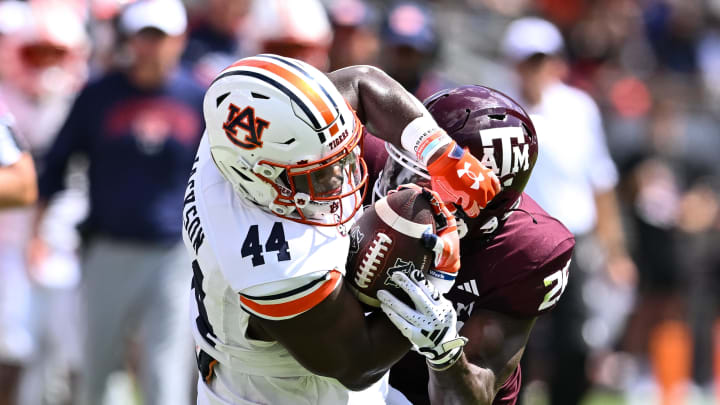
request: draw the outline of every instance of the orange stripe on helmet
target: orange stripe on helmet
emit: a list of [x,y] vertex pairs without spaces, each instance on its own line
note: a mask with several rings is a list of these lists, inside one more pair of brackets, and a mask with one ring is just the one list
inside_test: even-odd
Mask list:
[[338,270],[334,270],[330,272],[330,279],[325,281],[321,287],[309,294],[294,300],[288,302],[276,304],[261,304],[257,302],[240,295],[240,299],[242,304],[257,314],[265,316],[269,318],[285,318],[298,315],[312,308],[321,302],[332,293],[340,280],[341,274]]
[[311,102],[320,113],[325,121],[325,125],[329,125],[335,118],[333,111],[309,83],[291,71],[282,66],[269,61],[254,59],[241,59],[227,68],[247,66],[266,70],[280,76],[302,92]]

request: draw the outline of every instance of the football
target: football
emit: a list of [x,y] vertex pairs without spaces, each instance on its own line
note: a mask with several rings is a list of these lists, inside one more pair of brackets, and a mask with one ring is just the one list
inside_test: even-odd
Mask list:
[[380,303],[376,295],[378,290],[385,289],[408,304],[412,305],[408,296],[390,280],[390,275],[397,270],[409,273],[415,269],[419,269],[427,275],[433,260],[432,250],[424,248],[421,237],[424,232],[435,232],[433,213],[430,203],[418,189],[403,189],[377,201],[366,209],[350,230],[351,240],[349,254],[346,266],[347,279],[352,290],[361,302],[372,307],[379,307]]

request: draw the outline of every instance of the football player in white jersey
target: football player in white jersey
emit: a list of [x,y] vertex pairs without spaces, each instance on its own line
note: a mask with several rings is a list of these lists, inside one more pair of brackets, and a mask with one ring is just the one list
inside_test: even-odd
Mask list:
[[[363,124],[378,136],[412,153],[430,171],[434,191],[444,202],[457,204],[469,215],[476,215],[499,190],[497,179],[477,159],[459,147],[440,129],[422,104],[382,71],[368,66],[349,67],[326,75],[303,62],[270,54],[241,59],[220,73],[208,88],[204,102],[206,129],[188,184],[183,212],[184,240],[193,261],[192,320],[200,373],[197,404],[388,404],[387,370],[410,349],[410,343],[380,310],[365,317],[364,310],[343,282],[349,245],[348,229],[361,208],[368,172],[362,157]],[[454,228],[429,239],[436,254],[435,268],[452,281],[459,267],[458,239]],[[437,338],[421,349],[434,351],[438,363],[453,361],[458,349],[447,342],[461,342],[454,327],[432,321],[427,330]]]

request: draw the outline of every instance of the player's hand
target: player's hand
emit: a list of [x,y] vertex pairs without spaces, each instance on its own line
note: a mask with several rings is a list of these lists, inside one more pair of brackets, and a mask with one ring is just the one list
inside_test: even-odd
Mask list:
[[443,202],[447,204],[458,204],[470,218],[476,218],[480,212],[501,189],[499,181],[491,169],[486,167],[466,150],[460,147],[453,141],[442,155],[427,166],[431,179],[431,188],[438,193]]
[[46,240],[39,236],[33,236],[28,242],[26,250],[26,256],[27,264],[26,268],[30,279],[36,282],[42,277],[38,273],[38,269],[42,268],[42,264],[50,256],[50,248]]
[[421,271],[413,270],[408,277],[405,273],[398,271],[391,275],[393,282],[409,295],[415,307],[415,310],[405,304],[386,290],[380,290],[377,295],[381,303],[381,308],[388,318],[413,345],[414,350],[425,356],[430,367],[436,370],[443,370],[453,365],[461,355],[463,346],[468,342],[467,338],[458,335],[456,328],[457,324],[457,315],[451,302],[442,296],[433,285],[426,280]]
[[425,247],[432,250],[434,254],[434,265],[428,276],[431,282],[443,293],[447,293],[454,284],[461,263],[460,258],[459,235],[455,216],[442,201],[437,193],[430,189],[413,184],[404,184],[389,193],[409,188],[420,191],[425,199],[431,204],[435,225],[435,233],[427,232],[421,236]]

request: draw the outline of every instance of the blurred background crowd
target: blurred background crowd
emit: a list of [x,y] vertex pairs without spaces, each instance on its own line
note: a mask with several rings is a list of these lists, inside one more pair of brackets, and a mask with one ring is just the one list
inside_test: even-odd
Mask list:
[[[556,310],[537,321],[523,361],[523,404],[720,404],[720,304],[717,295],[720,267],[720,0],[437,0],[433,1],[325,0],[0,0],[0,98],[14,116],[14,125],[27,142],[40,176],[40,201],[37,206],[0,211],[0,404],[181,404],[192,399],[192,391],[178,397],[164,392],[166,385],[193,386],[192,345],[185,319],[167,319],[168,310],[184,314],[191,272],[177,252],[184,186],[202,130],[201,93],[217,73],[239,57],[270,52],[298,58],[326,71],[356,64],[378,65],[421,99],[443,88],[464,84],[482,84],[507,92],[528,109],[537,125],[541,153],[527,192],[569,228],[578,240],[568,289]],[[187,356],[187,367],[168,367],[167,361]],[[157,270],[142,269],[143,263],[156,263]]]

